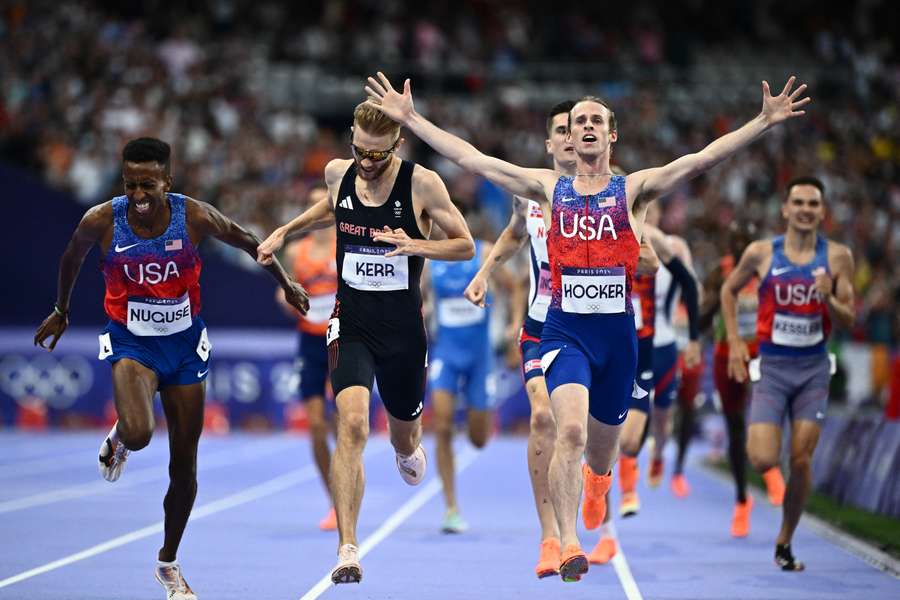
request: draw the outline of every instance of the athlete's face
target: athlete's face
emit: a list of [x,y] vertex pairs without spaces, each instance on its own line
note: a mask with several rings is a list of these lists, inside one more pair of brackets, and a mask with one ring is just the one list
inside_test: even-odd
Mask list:
[[782,206],[782,213],[787,222],[787,226],[798,231],[805,232],[817,230],[825,215],[824,199],[819,189],[815,185],[801,184],[792,186],[787,197]]
[[377,180],[387,169],[391,164],[394,153],[402,144],[403,140],[392,133],[381,135],[373,135],[367,132],[360,127],[354,127],[352,132],[351,147],[358,174],[361,179],[368,181]]
[[573,144],[568,134],[568,113],[559,113],[552,118],[552,123],[549,135],[545,142],[547,153],[553,157],[554,162],[554,166],[564,169],[574,169],[576,157]]
[[609,110],[599,102],[585,101],[576,104],[571,111],[571,130],[570,135],[576,154],[584,156],[596,156],[611,150],[611,144],[617,140],[617,131],[609,131]]
[[171,187],[171,178],[164,166],[154,161],[146,162],[131,162],[125,161],[123,165],[123,181],[126,195],[129,201],[129,208],[135,216],[144,221],[151,221],[163,206],[166,200],[166,194]]

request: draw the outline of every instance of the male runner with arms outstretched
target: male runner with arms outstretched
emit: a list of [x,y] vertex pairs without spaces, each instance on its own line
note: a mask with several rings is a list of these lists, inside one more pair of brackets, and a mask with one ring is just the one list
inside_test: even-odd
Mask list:
[[[47,350],[52,350],[67,327],[70,296],[86,254],[97,243],[103,252],[102,268],[106,285],[104,308],[111,321],[100,336],[100,357],[112,365],[113,395],[119,420],[101,446],[99,469],[108,481],[118,480],[129,453],[148,445],[154,429],[153,398],[159,390],[168,426],[170,453],[170,484],[164,501],[165,523],[163,545],[158,554],[157,579],[165,587],[168,600],[197,600],[181,573],[176,554],[197,492],[197,449],[203,423],[205,387],[211,348],[200,312],[200,257],[195,248],[208,235],[255,256],[258,239],[208,204],[171,192],[170,145],[153,137],[128,141],[121,156],[125,194],[87,210],[60,260],[58,297],[51,313],[36,332],[34,342],[42,347],[49,337],[54,337]],[[288,302],[303,313],[309,308],[306,292],[287,275],[278,262],[266,267],[283,288]]]
[[778,96],[771,96],[767,82],[763,82],[763,100],[760,114],[736,131],[724,135],[699,152],[684,156],[665,166],[638,171],[626,177],[611,175],[610,148],[617,138],[615,115],[606,103],[596,98],[584,98],[570,111],[570,133],[576,152],[576,176],[568,178],[548,169],[527,169],[485,155],[463,140],[435,126],[415,111],[408,79],[401,95],[382,73],[368,81],[369,102],[403,124],[443,156],[522,197],[542,197],[553,204],[547,245],[551,270],[551,303],[541,339],[542,364],[557,425],[557,436],[550,471],[551,493],[561,535],[562,550],[560,576],[564,581],[578,581],[588,568],[588,560],[578,541],[575,524],[582,490],[581,459],[585,456],[585,522],[591,529],[599,526],[605,515],[605,495],[610,483],[610,470],[617,453],[619,429],[626,416],[633,391],[637,349],[630,284],[638,262],[640,238],[647,204],[736,153],[778,123],[805,113],[800,108],[810,101],[801,97],[806,85],[793,90],[793,76]]
[[[362,576],[356,530],[364,487],[362,454],[369,432],[369,400],[374,378],[388,414],[390,438],[402,478],[412,486],[423,481],[426,459],[421,442],[421,418],[425,388],[427,343],[422,311],[420,279],[425,258],[468,261],[474,254],[474,243],[462,215],[450,200],[446,187],[436,173],[394,155],[402,143],[400,125],[367,102],[354,109],[351,148],[353,160],[333,159],[324,170],[329,196],[271,234],[259,247],[259,261],[267,264],[289,234],[335,225],[337,229],[337,269],[340,276],[336,303],[326,335],[332,384],[338,411],[337,445],[332,460],[330,483],[337,515],[339,535],[339,560],[332,573],[333,583],[359,582]],[[445,233],[446,239],[428,240],[433,223]]]
[[784,419],[789,417],[791,426],[790,473],[784,498],[782,526],[776,539],[775,562],[784,571],[801,571],[805,566],[794,558],[790,544],[811,488],[811,462],[827,407],[831,370],[826,344],[833,319],[848,329],[854,322],[853,258],[850,249],[819,234],[819,227],[825,215],[824,186],[818,179],[803,176],[788,183],[782,209],[787,226],[785,235],[751,243],[722,287],[721,300],[729,348],[728,374],[741,384],[748,378],[749,353],[738,326],[736,299],[741,289],[754,277],[759,278],[757,338],[759,345],[760,361],[749,377],[754,381],[751,402],[751,422],[748,435],[748,456],[755,469],[762,474],[779,464]]

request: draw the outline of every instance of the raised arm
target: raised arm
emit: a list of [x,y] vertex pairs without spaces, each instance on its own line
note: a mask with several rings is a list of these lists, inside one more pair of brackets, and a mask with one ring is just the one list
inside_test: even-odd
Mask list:
[[[68,317],[71,294],[84,260],[93,245],[100,242],[106,232],[111,228],[113,216],[111,201],[88,209],[79,223],[60,259],[58,278],[58,295],[52,311],[39,327],[34,338],[34,344],[52,352],[68,325]],[[48,348],[44,343],[51,335],[53,337]]]
[[369,77],[365,89],[369,101],[389,117],[406,127],[436,151],[466,170],[482,176],[513,194],[531,198],[544,197],[547,189],[551,189],[558,177],[552,170],[524,168],[484,154],[466,141],[438,127],[416,112],[414,108],[409,79],[405,80],[402,94],[397,92],[383,73],[377,72],[377,78]]
[[467,287],[464,294],[467,299],[474,304],[481,307],[485,306],[484,301],[488,288],[488,282],[495,270],[512,257],[524,244],[528,238],[526,223],[527,200],[514,195],[513,200],[512,214],[508,223],[489,252],[484,259],[480,268]]
[[[258,237],[230,219],[210,204],[190,199],[186,204],[189,227],[195,232],[198,241],[207,236],[211,236],[231,246],[242,250],[253,258],[257,258],[257,251],[260,241]],[[284,291],[286,301],[305,315],[309,307],[308,293],[287,274],[278,260],[273,258],[270,264],[263,266],[276,280]]]
[[413,173],[412,182],[412,191],[414,202],[418,201],[423,210],[446,235],[446,239],[430,239],[422,240],[410,238],[403,229],[391,230],[386,226],[383,232],[376,232],[372,240],[394,244],[396,248],[385,256],[406,255],[415,255],[433,259],[446,260],[468,260],[474,256],[474,242],[462,214],[451,201],[446,187],[436,172],[417,165]]
[[804,115],[805,111],[800,109],[812,100],[808,97],[801,97],[807,86],[803,84],[791,91],[796,78],[792,75],[778,96],[772,96],[767,81],[762,82],[763,99],[761,112],[755,117],[740,128],[717,139],[700,151],[692,154],[685,155],[662,167],[648,169],[636,172],[629,176],[627,182],[627,195],[633,209],[652,200],[666,195],[683,183],[701,174],[753,142],[769,129],[786,120]]
[[816,287],[820,294],[825,298],[830,310],[831,316],[841,325],[846,328],[852,327],[855,321],[855,311],[854,304],[855,294],[853,286],[854,270],[854,261],[850,249],[844,245],[829,241],[828,250],[828,259],[832,276],[822,273],[816,275]]
[[739,333],[737,318],[737,297],[740,290],[755,276],[759,276],[763,266],[767,265],[771,255],[771,241],[757,241],[750,244],[744,252],[738,263],[722,286],[720,293],[721,311],[725,326],[729,351],[728,373],[730,377],[741,383],[747,380],[747,369],[746,365],[750,358],[747,346]]

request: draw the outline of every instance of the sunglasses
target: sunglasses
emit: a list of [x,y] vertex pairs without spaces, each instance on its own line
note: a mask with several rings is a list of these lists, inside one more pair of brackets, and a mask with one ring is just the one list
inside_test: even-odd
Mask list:
[[368,159],[374,162],[379,162],[386,159],[395,151],[399,141],[399,136],[388,150],[369,150],[360,148],[351,143],[351,148],[354,155],[358,160]]

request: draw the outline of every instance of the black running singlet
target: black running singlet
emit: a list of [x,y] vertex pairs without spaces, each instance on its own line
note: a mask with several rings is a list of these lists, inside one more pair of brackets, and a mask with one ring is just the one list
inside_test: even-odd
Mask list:
[[410,319],[421,320],[422,301],[419,282],[425,258],[417,256],[384,256],[396,246],[371,239],[375,232],[387,226],[392,229],[402,228],[410,238],[425,239],[419,229],[413,207],[411,185],[414,162],[402,161],[392,189],[386,201],[381,206],[365,206],[356,195],[355,181],[357,172],[355,163],[348,168],[342,179],[334,208],[337,237],[336,259],[339,278],[334,317],[339,317],[342,323],[368,329],[381,325],[408,323]]

